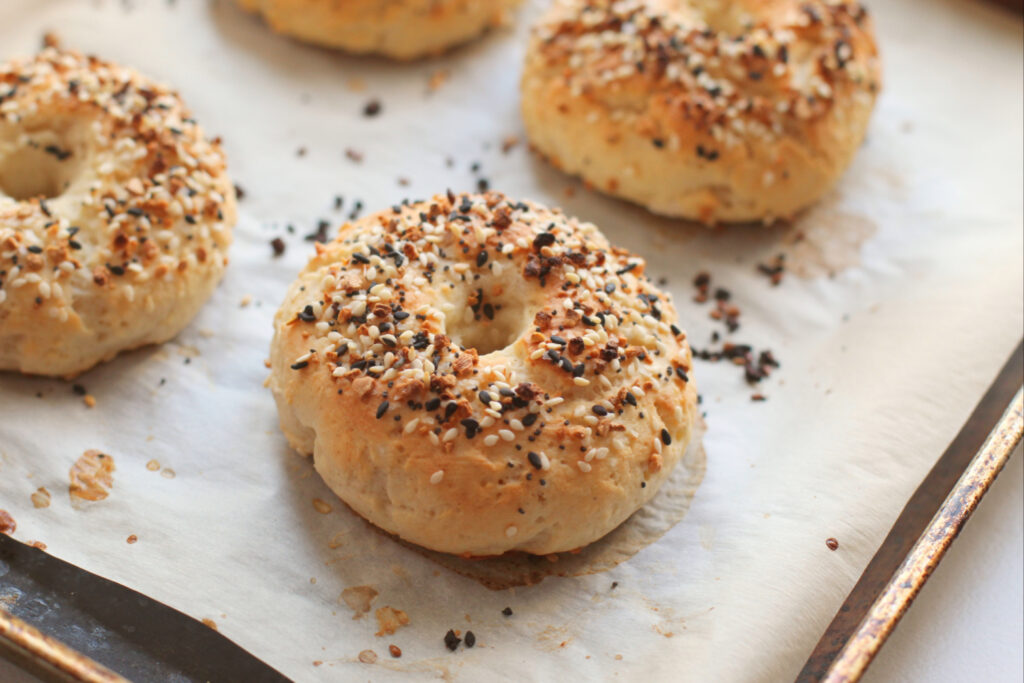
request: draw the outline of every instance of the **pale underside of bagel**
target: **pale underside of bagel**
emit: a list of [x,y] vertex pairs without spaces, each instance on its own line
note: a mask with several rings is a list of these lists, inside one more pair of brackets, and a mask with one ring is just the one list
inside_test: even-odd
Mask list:
[[260,14],[274,31],[311,43],[355,53],[377,54],[400,60],[407,60],[434,55],[471,40],[490,28],[501,25],[505,21],[506,12],[517,6],[522,0],[348,0],[341,2],[326,0],[238,0],[243,7]]

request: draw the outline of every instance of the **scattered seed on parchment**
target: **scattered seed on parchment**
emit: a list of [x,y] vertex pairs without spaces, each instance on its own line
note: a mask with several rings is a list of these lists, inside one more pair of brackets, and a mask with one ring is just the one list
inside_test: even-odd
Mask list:
[[438,69],[431,74],[428,83],[429,90],[433,92],[438,90],[448,79],[450,75],[449,71],[445,69]]
[[313,506],[319,513],[324,514],[329,514],[333,509],[331,505],[325,501],[318,498],[314,498],[312,502]]

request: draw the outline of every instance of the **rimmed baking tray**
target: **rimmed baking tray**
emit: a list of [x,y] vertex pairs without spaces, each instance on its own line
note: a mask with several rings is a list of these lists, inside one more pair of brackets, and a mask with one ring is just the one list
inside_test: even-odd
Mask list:
[[[214,680],[281,681],[288,679],[202,623],[123,586],[94,575],[5,536],[0,536],[0,586],[20,591],[18,616],[0,608],[0,654],[45,680],[99,682],[134,680],[209,681]],[[801,683],[814,681],[851,682],[859,680],[945,554],[1019,443],[1024,431],[1024,342],[1019,344],[966,423],[915,492],[812,653],[798,678]],[[76,642],[101,643],[91,658],[75,647]]]

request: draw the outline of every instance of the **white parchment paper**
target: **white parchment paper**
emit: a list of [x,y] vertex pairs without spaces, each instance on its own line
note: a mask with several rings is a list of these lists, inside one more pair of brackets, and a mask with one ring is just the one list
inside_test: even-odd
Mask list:
[[[174,342],[125,355],[77,380],[98,400],[90,410],[65,382],[0,375],[0,506],[17,519],[17,539],[44,541],[51,553],[216,624],[223,633],[296,680],[398,679],[501,680],[667,680],[772,681],[792,679],[922,476],[959,428],[1017,341],[1024,325],[1022,197],[1022,34],[1019,20],[977,1],[873,2],[885,64],[886,82],[865,146],[837,190],[793,227],[709,230],[662,219],[586,190],[532,157],[523,144],[503,153],[502,140],[520,134],[517,83],[528,24],[543,3],[529,3],[509,28],[438,60],[408,65],[349,57],[284,40],[228,2],[5,0],[0,7],[0,59],[35,51],[44,30],[58,31],[65,44],[130,65],[178,88],[208,132],[224,135],[233,177],[246,190],[226,280],[193,324]],[[710,347],[709,306],[692,302],[694,274],[707,270],[743,310],[740,330],[727,338],[773,350],[783,368],[758,388],[769,400],[758,404],[734,365],[699,363],[695,370],[707,416],[707,473],[686,517],[662,538],[610,571],[496,593],[369,529],[340,503],[279,435],[273,400],[262,386],[273,311],[313,247],[303,239],[323,217],[335,231],[358,198],[369,211],[450,188],[470,189],[480,174],[509,194],[557,204],[602,226],[612,240],[646,256],[653,276],[665,277],[696,347]],[[115,457],[114,488],[107,500],[73,508],[68,497],[68,469],[90,447]],[[379,592],[373,606],[407,611],[411,623],[391,636],[377,637],[373,613],[357,620],[339,597],[343,589],[364,584]],[[787,252],[791,273],[774,289],[755,267]],[[449,654],[441,640],[448,628],[475,631],[477,647]],[[50,507],[35,508],[29,496],[41,486],[53,493]],[[283,258],[272,258],[269,241],[280,235],[289,245]],[[384,106],[376,118],[361,115],[371,98]],[[380,656],[374,665],[356,660],[368,648]],[[401,660],[387,655],[390,642],[402,647]],[[313,506],[314,497],[331,505],[326,515]],[[361,164],[346,157],[346,148],[363,154]]]

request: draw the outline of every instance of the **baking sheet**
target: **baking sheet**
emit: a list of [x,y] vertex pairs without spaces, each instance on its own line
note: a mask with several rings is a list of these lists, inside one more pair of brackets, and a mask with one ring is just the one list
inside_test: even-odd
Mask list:
[[[134,66],[178,88],[210,134],[223,134],[233,176],[246,192],[226,280],[193,324],[173,343],[128,354],[77,380],[98,402],[90,410],[66,382],[0,375],[0,505],[18,522],[15,536],[214,624],[228,636],[296,680],[419,678],[553,680],[571,677],[765,681],[792,678],[917,484],[958,429],[1021,334],[1024,322],[1022,206],[1022,31],[1014,16],[969,1],[935,0],[926,13],[911,0],[873,3],[885,64],[885,87],[864,148],[837,190],[793,226],[712,230],[665,220],[590,192],[530,156],[523,143],[503,152],[503,142],[520,134],[517,82],[527,25],[543,3],[528,3],[512,27],[438,60],[410,65],[347,57],[276,37],[229,2],[7,0],[0,9],[0,59],[34,51],[44,30],[56,30],[66,44]],[[652,276],[665,277],[696,348],[713,348],[711,305],[693,302],[693,276],[706,270],[742,310],[741,328],[726,339],[771,349],[783,367],[754,390],[730,364],[697,363],[695,373],[707,415],[707,472],[685,517],[661,538],[609,571],[494,592],[377,533],[346,510],[278,433],[273,400],[262,386],[273,311],[313,246],[302,238],[326,218],[333,232],[359,199],[369,211],[445,189],[473,188],[480,176],[509,194],[550,202],[598,223],[613,240],[646,256]],[[115,459],[112,494],[100,502],[71,505],[68,470],[87,449],[100,449]],[[408,613],[410,625],[380,638],[374,610],[388,605]],[[378,592],[369,612],[357,620],[340,594],[360,585]],[[474,630],[478,646],[449,653],[441,640],[448,629]],[[789,271],[777,288],[756,269],[785,252]],[[43,486],[51,495],[49,507],[35,507],[31,495]],[[373,98],[384,105],[379,117],[365,118],[361,110]],[[286,254],[276,260],[268,243],[276,236],[287,241]],[[377,654],[374,664],[358,661],[366,649]],[[404,652],[399,660],[387,654],[392,642]]]

